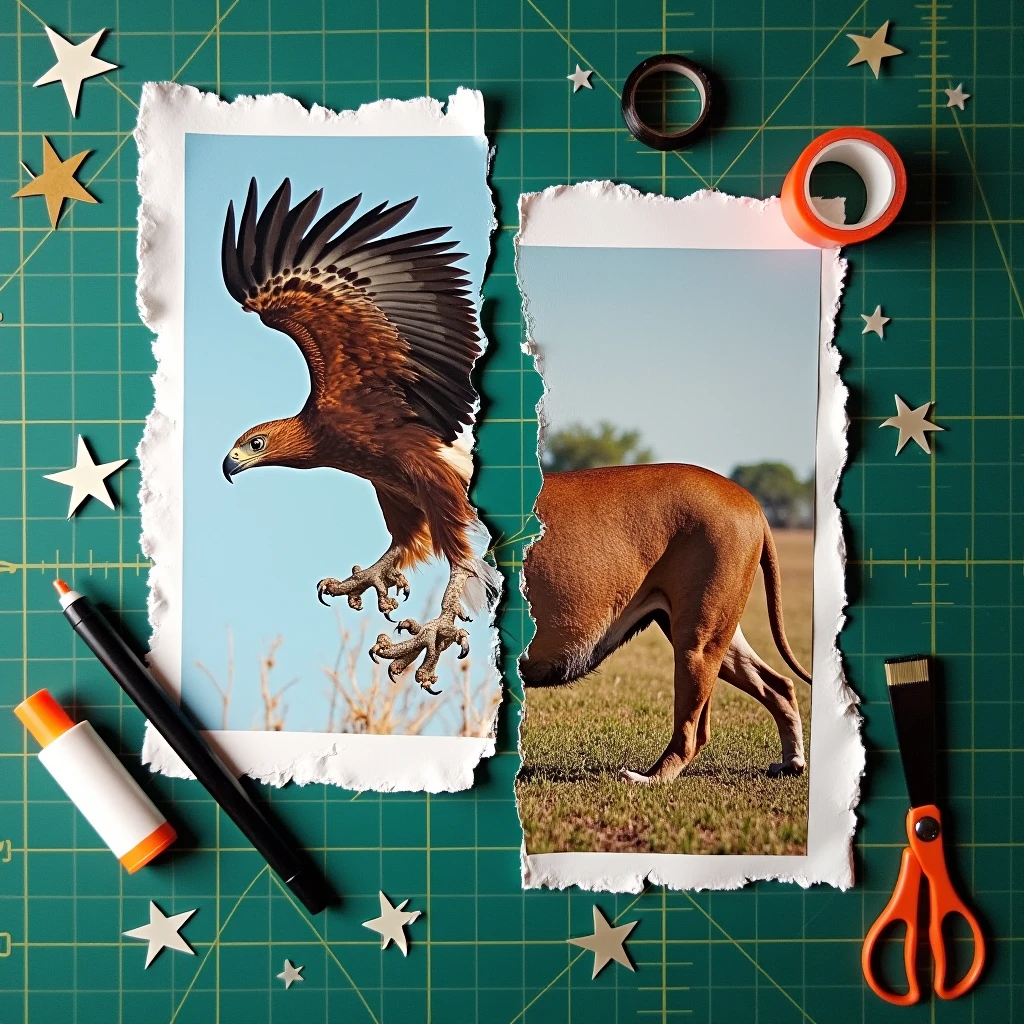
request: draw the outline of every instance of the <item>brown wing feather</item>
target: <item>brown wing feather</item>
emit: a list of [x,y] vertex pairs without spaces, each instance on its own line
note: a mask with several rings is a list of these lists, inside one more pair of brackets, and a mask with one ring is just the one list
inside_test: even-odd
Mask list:
[[481,350],[478,323],[465,271],[453,265],[465,256],[451,250],[458,242],[437,242],[449,229],[436,228],[386,236],[410,211],[416,199],[389,208],[380,204],[343,229],[358,205],[359,196],[336,207],[310,227],[323,194],[318,190],[290,208],[290,181],[286,178],[261,212],[253,179],[236,236],[233,204],[229,204],[223,237],[222,266],[226,287],[243,308],[257,313],[264,323],[289,335],[296,342],[309,368],[311,383],[309,403],[325,416],[335,414],[372,416],[377,429],[415,420],[448,444],[473,420],[477,397],[469,376]]

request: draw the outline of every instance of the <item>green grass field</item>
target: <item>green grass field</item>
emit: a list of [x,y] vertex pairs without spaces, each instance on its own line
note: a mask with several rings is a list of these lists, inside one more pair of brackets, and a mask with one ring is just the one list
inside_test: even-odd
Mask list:
[[[646,769],[664,749],[671,732],[673,650],[659,629],[653,626],[610,657],[595,673],[571,687],[528,690],[521,739],[524,762],[516,787],[528,852],[623,851],[668,853],[803,854],[807,835],[808,777],[769,779],[766,767],[781,756],[776,724],[760,704],[719,680],[712,700],[712,741],[673,784],[641,788],[617,779],[619,768]],[[786,633],[802,665],[810,669],[812,537],[810,531],[774,531],[782,568]],[[748,640],[765,661],[791,676],[775,649],[768,626],[762,579],[759,572],[741,624]],[[809,749],[810,688],[796,682],[806,741]]]

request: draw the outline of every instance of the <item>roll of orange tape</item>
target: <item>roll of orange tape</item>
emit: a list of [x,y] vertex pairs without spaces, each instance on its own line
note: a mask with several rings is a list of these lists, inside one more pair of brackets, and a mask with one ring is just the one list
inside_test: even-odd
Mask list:
[[[858,127],[845,127],[829,131],[817,138],[802,152],[785,179],[781,195],[783,215],[791,230],[804,241],[824,249],[858,243],[878,235],[892,223],[904,202],[906,191],[906,173],[899,155],[889,142],[876,133]],[[815,167],[826,162],[841,163],[853,169],[864,181],[866,192],[865,208],[860,220],[851,224],[831,221],[812,205],[810,193],[810,176]]]

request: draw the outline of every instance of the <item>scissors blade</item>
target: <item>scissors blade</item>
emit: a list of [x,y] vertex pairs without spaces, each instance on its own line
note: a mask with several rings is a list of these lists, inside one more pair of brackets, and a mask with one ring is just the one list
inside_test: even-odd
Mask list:
[[889,696],[895,722],[897,738],[911,805],[917,807],[936,804],[936,758],[934,689],[930,676],[927,656],[913,656],[886,660],[885,665]]

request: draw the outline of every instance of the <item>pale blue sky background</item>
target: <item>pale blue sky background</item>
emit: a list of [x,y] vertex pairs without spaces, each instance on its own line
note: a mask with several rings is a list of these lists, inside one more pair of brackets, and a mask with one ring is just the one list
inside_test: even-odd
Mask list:
[[[333,470],[254,469],[227,483],[220,465],[236,438],[255,423],[297,413],[309,392],[308,372],[298,349],[286,335],[263,326],[255,314],[245,314],[225,290],[220,267],[221,235],[229,199],[240,215],[250,176],[256,175],[262,206],[286,176],[291,176],[293,202],[319,187],[326,189],[320,213],[362,191],[364,199],[356,216],[385,199],[393,204],[419,195],[417,206],[392,233],[450,224],[475,290],[480,286],[488,251],[491,202],[486,180],[486,143],[473,138],[287,138],[192,135],[186,136],[184,530],[182,693],[185,701],[210,728],[220,726],[220,701],[208,680],[195,667],[200,660],[225,684],[228,630],[232,629],[235,651],[235,680],[230,727],[248,729],[262,723],[257,660],[277,635],[283,636],[272,678],[275,689],[297,677],[300,681],[285,694],[287,730],[318,730],[326,727],[329,684],[321,666],[332,665],[339,649],[336,614],[316,601],[316,583],[325,576],[347,577],[353,564],[372,565],[390,541],[370,483]],[[371,590],[358,614],[342,598],[333,605],[355,639],[365,623],[366,637],[358,663],[363,686],[370,681],[372,664],[365,652],[379,632],[391,632]],[[394,617],[434,615],[447,574],[447,563],[409,575],[413,595]],[[470,625],[474,681],[484,677],[491,635],[485,616]],[[449,668],[441,669],[441,686],[455,688]],[[427,731],[444,731],[448,718],[437,717]]]
[[784,460],[803,478],[814,466],[819,306],[820,254],[816,251],[788,251],[533,247],[520,249],[519,269],[547,386],[546,421],[553,430],[577,421],[590,425],[606,419],[623,428],[638,428],[657,460],[695,463],[727,475],[737,463]]

